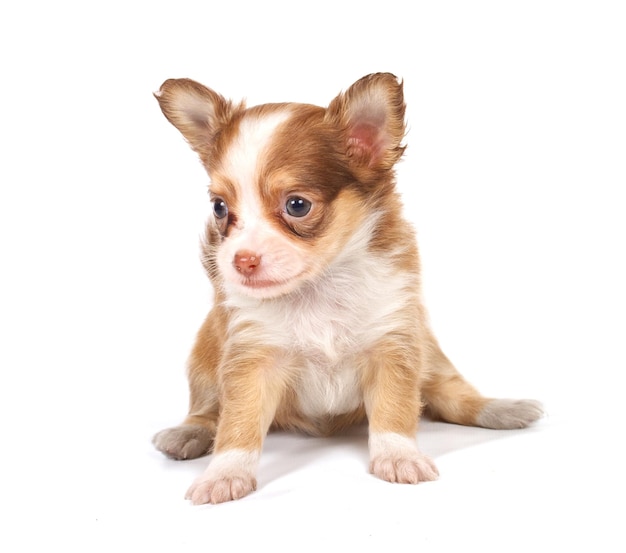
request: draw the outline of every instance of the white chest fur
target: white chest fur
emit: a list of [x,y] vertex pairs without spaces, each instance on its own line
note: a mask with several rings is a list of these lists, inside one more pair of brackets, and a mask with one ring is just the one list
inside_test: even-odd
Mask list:
[[322,362],[318,363],[307,360],[299,373],[299,377],[296,384],[296,391],[300,409],[306,416],[317,417],[327,415],[335,415],[349,412],[355,410],[361,402],[361,394],[359,382],[359,377],[356,366],[348,356],[339,362],[331,364]]
[[407,297],[417,293],[418,284],[406,273],[400,272],[389,258],[372,257],[361,250],[358,255],[345,255],[338,259],[327,272],[313,281],[305,283],[296,293],[269,300],[253,300],[246,298],[232,298],[231,303],[239,308],[234,322],[252,322],[260,343],[279,347],[288,352],[296,364],[296,390],[302,412],[310,416],[344,413],[357,408],[361,401],[359,379],[355,358],[387,333],[397,331],[406,318]]

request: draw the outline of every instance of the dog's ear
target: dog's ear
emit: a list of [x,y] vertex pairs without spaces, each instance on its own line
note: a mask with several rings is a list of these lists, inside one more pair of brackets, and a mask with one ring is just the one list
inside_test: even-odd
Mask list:
[[190,79],[170,79],[165,81],[158,92],[154,93],[164,115],[184,136],[192,148],[203,157],[208,153],[215,135],[230,119],[235,109],[242,108],[243,104],[234,108],[231,102],[212,90]]
[[363,169],[378,170],[389,170],[400,158],[405,148],[401,144],[405,131],[404,115],[405,111],[402,83],[391,73],[376,73],[361,78],[346,91],[335,98],[328,107],[327,114],[333,124],[339,125],[345,134],[346,152],[352,164]]

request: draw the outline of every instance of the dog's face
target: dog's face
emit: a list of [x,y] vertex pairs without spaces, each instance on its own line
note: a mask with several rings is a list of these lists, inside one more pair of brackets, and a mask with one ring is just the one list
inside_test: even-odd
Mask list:
[[302,104],[272,104],[245,109],[243,105],[235,106],[211,90],[189,80],[168,80],[156,95],[165,115],[183,134],[198,153],[211,178],[210,195],[213,214],[210,223],[213,238],[210,251],[226,292],[258,298],[271,298],[294,291],[305,282],[311,282],[332,263],[348,242],[376,213],[377,206],[392,192],[392,167],[402,153],[404,107],[401,86],[392,75],[379,74],[360,81],[325,108]]
[[324,110],[315,107],[285,105],[271,108],[246,110],[231,126],[228,135],[218,138],[220,154],[212,160],[210,189],[214,221],[221,237],[217,252],[217,264],[228,288],[254,297],[271,297],[293,291],[302,281],[314,278],[337,252],[353,227],[359,224],[359,215],[352,186],[355,179],[334,146],[341,142],[338,132],[324,121]]

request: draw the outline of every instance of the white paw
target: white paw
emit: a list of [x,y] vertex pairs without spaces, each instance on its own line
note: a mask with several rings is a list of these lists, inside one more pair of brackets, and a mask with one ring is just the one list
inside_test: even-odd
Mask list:
[[434,462],[427,456],[420,453],[414,440],[394,433],[378,433],[370,436],[370,472],[379,478],[389,482],[416,484],[420,482],[436,480],[439,474]]
[[420,482],[436,480],[439,474],[437,469],[433,461],[425,455],[418,454],[408,458],[389,456],[382,456],[372,459],[370,465],[370,472],[379,478],[389,482],[400,483],[416,484]]
[[232,450],[216,454],[204,473],[196,479],[187,491],[185,498],[190,500],[195,505],[210,503],[215,504],[242,498],[256,489],[256,484],[255,472],[259,457],[259,453],[239,450]]
[[195,505],[199,505],[209,503],[214,504],[221,503],[242,498],[256,489],[256,479],[248,474],[240,477],[235,476],[227,478],[205,480],[201,478],[194,482],[187,492],[185,498],[190,500]]

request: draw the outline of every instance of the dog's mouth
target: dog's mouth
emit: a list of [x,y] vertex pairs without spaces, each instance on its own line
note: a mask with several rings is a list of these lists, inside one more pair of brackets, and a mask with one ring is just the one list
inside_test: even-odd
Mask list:
[[276,280],[272,279],[256,278],[251,277],[243,278],[237,282],[238,287],[241,292],[246,295],[257,298],[270,298],[280,296],[289,293],[297,286],[298,276],[287,279],[280,279]]
[[223,257],[218,258],[218,264],[228,289],[238,296],[259,299],[266,299],[286,295],[298,288],[302,283],[310,278],[311,269],[310,264],[303,263],[291,250],[283,252],[280,248],[277,252],[251,254],[245,248],[241,248],[232,257],[229,251],[225,250]]
[[279,281],[263,279],[255,279],[249,278],[243,280],[242,285],[247,288],[256,289],[263,289],[281,286],[283,286],[287,283],[284,281]]

